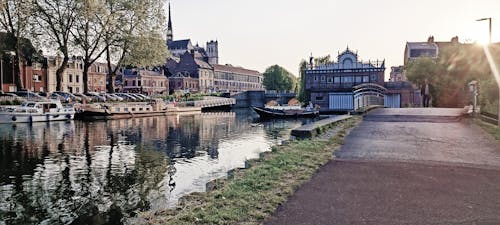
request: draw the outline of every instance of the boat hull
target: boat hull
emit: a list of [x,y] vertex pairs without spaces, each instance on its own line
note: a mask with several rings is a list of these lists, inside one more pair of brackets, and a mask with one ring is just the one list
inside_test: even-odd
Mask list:
[[309,111],[305,110],[280,110],[270,109],[263,107],[252,107],[253,110],[257,113],[258,113],[261,118],[313,118],[319,116],[319,110],[313,110]]
[[70,112],[66,113],[59,113],[55,114],[53,113],[49,114],[37,113],[0,113],[0,123],[25,123],[42,122],[59,121],[70,120],[74,119],[74,112]]

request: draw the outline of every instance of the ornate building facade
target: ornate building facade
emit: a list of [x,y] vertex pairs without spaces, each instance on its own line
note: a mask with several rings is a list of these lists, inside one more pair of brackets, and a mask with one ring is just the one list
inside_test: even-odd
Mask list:
[[372,84],[377,85],[383,88],[384,82],[385,60],[381,60],[364,62],[358,59],[358,54],[348,48],[337,56],[337,62],[333,62],[319,65],[312,65],[312,57],[309,66],[305,71],[306,77],[305,88],[310,94],[311,103],[321,106],[320,111],[350,111],[354,109],[353,93],[355,86],[362,84]]

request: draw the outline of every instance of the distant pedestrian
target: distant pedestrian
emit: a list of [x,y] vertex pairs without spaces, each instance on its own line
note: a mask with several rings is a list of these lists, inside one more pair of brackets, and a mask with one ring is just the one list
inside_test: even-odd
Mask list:
[[422,100],[423,102],[423,107],[429,107],[429,103],[431,99],[431,93],[433,92],[433,88],[431,84],[429,83],[428,79],[425,79],[424,85],[421,88],[421,94],[423,98]]

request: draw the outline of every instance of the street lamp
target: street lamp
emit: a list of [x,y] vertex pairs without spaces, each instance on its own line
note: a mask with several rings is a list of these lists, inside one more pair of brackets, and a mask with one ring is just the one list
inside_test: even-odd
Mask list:
[[[500,125],[500,75],[498,70],[489,50],[489,46],[485,46],[483,47],[487,58],[491,69],[494,76],[495,76],[499,90],[499,97],[498,112],[497,123],[499,127]],[[491,46],[492,42],[492,18],[490,17],[488,18],[483,18],[475,20],[477,21],[483,21],[488,20],[489,22],[489,43]]]
[[492,18],[490,17],[488,18],[483,18],[475,20],[477,21],[483,21],[488,20],[489,22],[489,44],[493,43],[492,42]]

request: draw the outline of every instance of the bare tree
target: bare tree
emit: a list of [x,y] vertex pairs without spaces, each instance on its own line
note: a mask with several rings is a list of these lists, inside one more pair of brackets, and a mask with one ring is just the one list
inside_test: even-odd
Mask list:
[[83,55],[83,81],[84,85],[83,92],[89,92],[88,81],[88,73],[90,68],[106,51],[106,46],[105,39],[110,26],[113,19],[113,15],[108,14],[104,7],[105,7],[105,3],[101,1],[80,1],[78,5],[78,15],[79,19],[75,22],[75,27],[72,32],[75,47],[79,49]]
[[62,91],[62,76],[68,64],[69,58],[69,51],[72,37],[71,33],[74,28],[78,13],[78,4],[76,0],[38,0],[34,1],[35,13],[35,21],[37,25],[37,30],[41,31],[43,37],[47,38],[49,43],[53,45],[56,50],[63,54],[63,58],[61,63],[56,71],[56,91]]

